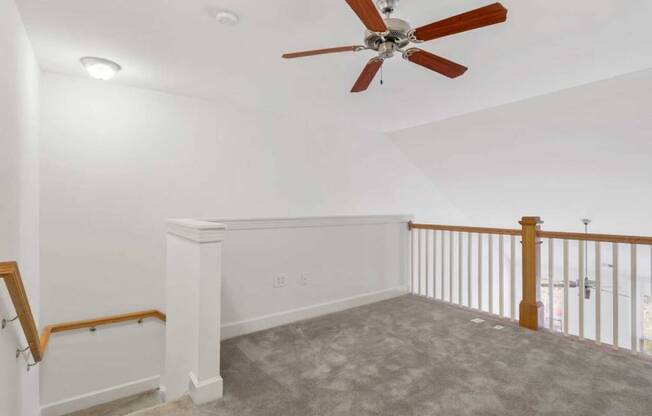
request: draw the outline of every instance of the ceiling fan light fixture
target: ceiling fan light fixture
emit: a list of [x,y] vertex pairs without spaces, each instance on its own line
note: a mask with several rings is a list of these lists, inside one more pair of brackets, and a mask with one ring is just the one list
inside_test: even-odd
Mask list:
[[382,14],[386,15],[386,17],[389,17],[395,10],[399,1],[400,0],[376,0],[376,3]]
[[80,60],[88,75],[95,79],[102,80],[109,80],[115,77],[119,71],[123,68],[117,63],[107,59],[95,57],[82,57]]

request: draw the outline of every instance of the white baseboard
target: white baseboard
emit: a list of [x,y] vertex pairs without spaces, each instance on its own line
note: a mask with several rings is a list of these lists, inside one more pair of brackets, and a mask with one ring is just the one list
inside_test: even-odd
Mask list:
[[227,339],[283,325],[294,322],[344,310],[396,297],[407,294],[407,289],[403,287],[397,287],[373,292],[333,301],[267,315],[251,319],[225,324],[221,326],[221,339]]
[[61,416],[73,412],[85,409],[122,398],[153,390],[159,388],[160,382],[160,375],[116,386],[106,389],[93,392],[57,402],[45,405],[41,407],[41,416]]
[[223,380],[221,376],[214,377],[208,380],[199,381],[194,373],[190,372],[189,377],[190,379],[189,394],[194,404],[200,405],[215,401],[223,397]]

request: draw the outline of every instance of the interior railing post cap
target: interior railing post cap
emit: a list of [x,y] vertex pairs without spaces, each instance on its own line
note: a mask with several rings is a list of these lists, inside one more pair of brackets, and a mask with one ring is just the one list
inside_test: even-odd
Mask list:
[[538,217],[522,217],[521,221],[519,221],[519,224],[524,225],[537,225],[545,223],[540,219],[542,218]]

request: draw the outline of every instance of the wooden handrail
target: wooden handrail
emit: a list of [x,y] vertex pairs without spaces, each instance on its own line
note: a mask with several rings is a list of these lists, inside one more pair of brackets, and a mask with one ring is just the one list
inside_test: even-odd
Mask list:
[[[536,235],[540,238],[546,238],[585,241],[631,244],[652,245],[652,237],[602,234],[580,233],[553,231],[538,231]],[[422,224],[409,222],[409,229],[418,229],[459,232],[472,233],[502,235],[508,235],[521,236],[523,232],[519,229],[509,229],[481,227],[461,226],[433,224]]]
[[40,362],[43,358],[43,352],[39,338],[37,327],[31,309],[19,270],[18,266],[16,262],[2,262],[0,265],[0,279],[4,280],[21,325],[33,358],[35,362]]
[[[519,322],[521,326],[536,330],[543,327],[543,305],[539,299],[541,248],[541,238],[568,240],[616,243],[638,245],[652,245],[652,237],[600,234],[581,233],[550,231],[544,231],[539,228],[542,223],[538,217],[523,217],[520,222],[522,229],[509,229],[446,225],[409,223],[409,230],[425,230],[459,232],[463,233],[519,236],[521,241],[522,275],[522,295],[520,306]],[[478,248],[481,253],[481,238]],[[471,243],[469,239],[469,256],[471,248]],[[460,257],[462,248],[460,244]],[[453,249],[451,244],[451,254]]]
[[34,362],[42,362],[51,334],[56,333],[113,324],[122,322],[140,320],[148,318],[153,318],[166,322],[166,315],[157,310],[150,310],[110,316],[100,318],[49,325],[45,327],[40,338],[20,274],[17,262],[0,262],[0,279],[5,280],[10,296],[29,346]]
[[420,224],[409,222],[409,229],[416,229],[435,230],[459,232],[500,235],[521,235],[521,230],[517,229],[488,228],[484,227],[455,226],[449,225],[424,224]]
[[631,244],[652,245],[652,237],[616,235],[600,234],[581,233],[561,232],[553,231],[539,231],[537,234],[538,237],[543,238],[572,240],[584,241],[605,242]]
[[88,328],[94,328],[100,326],[113,324],[130,321],[135,321],[150,318],[154,318],[164,322],[166,321],[166,315],[157,310],[148,310],[146,311],[136,312],[91,319],[50,325],[45,327],[41,335],[40,344],[41,351],[45,352],[47,348],[51,334],[56,333]]

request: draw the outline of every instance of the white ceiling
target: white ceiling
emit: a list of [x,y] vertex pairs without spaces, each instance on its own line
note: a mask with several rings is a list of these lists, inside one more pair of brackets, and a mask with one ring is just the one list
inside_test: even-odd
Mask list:
[[[125,70],[112,82],[210,99],[226,98],[246,105],[303,117],[322,117],[338,123],[351,123],[374,130],[391,131],[438,120],[646,68],[652,67],[652,0],[501,0],[510,11],[507,23],[430,42],[421,47],[467,66],[470,70],[461,78],[450,80],[396,57],[384,65],[385,86],[374,83],[367,93],[353,95],[348,92],[372,53],[368,51],[283,61],[279,56],[285,52],[362,43],[363,27],[343,0],[16,0],[43,70],[85,76],[78,61],[81,56],[91,55],[105,57],[119,62]],[[418,26],[488,4],[494,0],[402,0],[395,17],[403,18]],[[211,11],[220,8],[235,10],[243,20],[237,27],[223,27],[211,19]]]

